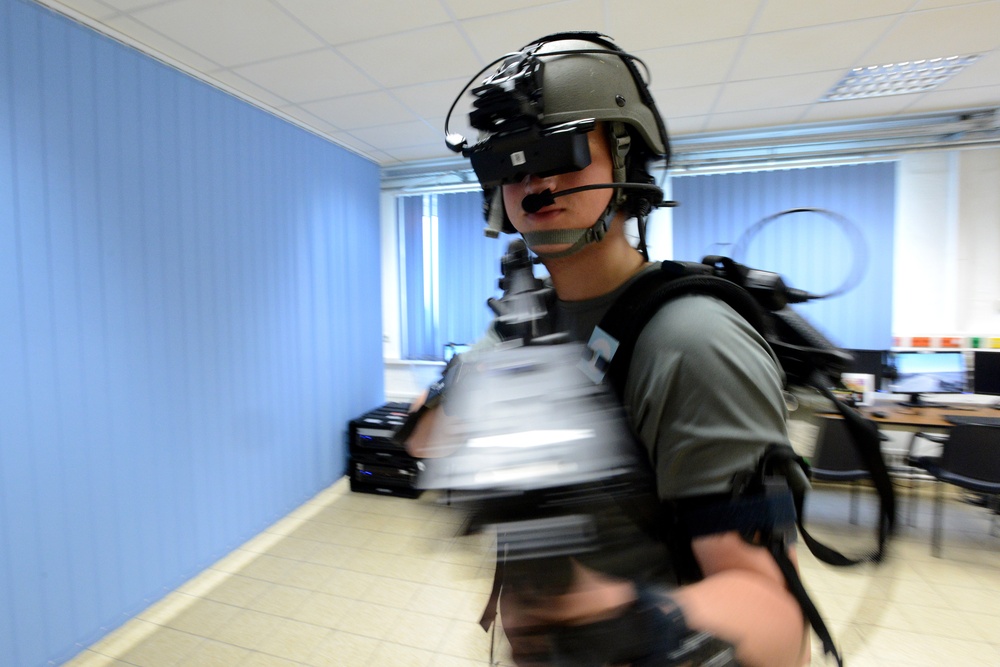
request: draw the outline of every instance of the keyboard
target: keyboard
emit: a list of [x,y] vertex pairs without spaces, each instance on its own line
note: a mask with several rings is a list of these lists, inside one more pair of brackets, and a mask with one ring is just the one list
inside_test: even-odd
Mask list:
[[952,414],[947,414],[942,416],[944,420],[952,424],[971,424],[993,426],[1000,426],[1000,417],[977,416]]

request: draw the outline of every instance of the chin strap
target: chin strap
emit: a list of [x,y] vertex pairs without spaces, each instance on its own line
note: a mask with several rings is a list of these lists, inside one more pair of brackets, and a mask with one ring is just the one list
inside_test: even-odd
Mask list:
[[[617,211],[618,210],[610,203],[598,220],[590,227],[582,230],[578,229],[563,229],[529,232],[522,234],[526,243],[539,258],[543,260],[559,258],[569,256],[579,251],[588,244],[600,242],[604,238]],[[559,252],[544,253],[536,250],[536,246],[552,245],[570,243],[570,247]]]

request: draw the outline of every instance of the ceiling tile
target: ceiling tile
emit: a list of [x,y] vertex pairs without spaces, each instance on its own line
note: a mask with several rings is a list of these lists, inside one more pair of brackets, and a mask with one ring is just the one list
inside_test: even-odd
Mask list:
[[[975,0],[917,0],[916,5],[912,8],[915,10],[920,10],[946,7],[969,4],[972,1],[977,1]],[[996,0],[987,0],[991,2]]]
[[900,19],[880,42],[866,56],[865,65],[874,65],[945,56],[983,53],[1000,48],[1000,2],[988,2],[910,14]]
[[[971,65],[958,73],[952,78],[940,85],[935,91],[982,86],[991,86],[1000,85],[1000,49],[981,58]],[[1000,98],[996,101],[1000,104]]]
[[154,30],[168,35],[188,49],[224,66],[231,67],[304,51],[321,46],[321,42],[312,34],[267,0],[179,0],[137,11],[132,16]]
[[444,159],[455,158],[456,154],[451,151],[447,148],[443,140],[432,144],[426,144],[417,146],[394,148],[386,151],[389,155],[400,162],[404,162],[416,160]]
[[163,0],[101,0],[104,4],[112,7],[119,11],[130,12],[139,9],[157,4],[163,4]]
[[275,59],[232,69],[234,73],[255,84],[268,89],[287,100],[296,103],[350,95],[374,90],[378,86],[343,58],[331,50],[325,49]]
[[707,11],[705,0],[665,0],[654,2],[643,0],[621,0],[614,3],[614,11],[609,13],[609,32],[625,50],[642,50],[667,46],[717,40],[742,36],[749,28],[757,11],[758,2],[747,0],[714,0]]
[[269,90],[256,85],[237,75],[227,70],[219,70],[208,75],[208,81],[215,80],[229,87],[242,92],[249,97],[265,105],[277,108],[287,105],[289,101]]
[[741,40],[729,39],[644,51],[634,53],[647,64],[651,77],[651,89],[682,88],[692,86],[719,83],[725,81],[737,55]]
[[654,90],[652,92],[657,106],[665,120],[669,131],[672,118],[699,115],[708,115],[721,91],[721,85],[708,85],[662,91]]
[[[364,154],[374,154],[380,152],[378,148],[367,142],[362,141],[349,132],[338,131],[330,133],[329,138],[336,143],[356,152]],[[382,157],[389,157],[383,153]]]
[[782,106],[808,105],[817,102],[841,77],[841,71],[824,73],[793,75],[784,77],[766,78],[729,83],[724,87],[713,111],[717,113],[723,113],[773,108],[777,99]]
[[460,77],[469,74],[470,65],[476,63],[475,56],[467,43],[453,25],[433,27],[342,46],[339,51],[355,65],[386,88]]
[[105,21],[105,25],[116,31],[129,37],[154,55],[162,55],[197,71],[204,72],[210,72],[218,69],[220,64],[183,46],[170,37],[156,31],[126,15],[118,15]]
[[59,3],[85,16],[100,21],[104,20],[119,13],[118,10],[99,0],[63,0]]
[[[442,143],[444,115],[464,85],[485,63],[541,36],[564,30],[592,30],[614,36],[622,47],[644,59],[651,69],[651,88],[672,134],[679,135],[809,121],[837,122],[889,115],[1000,105],[1000,0],[841,0],[837,2],[805,2],[797,0],[529,0],[496,3],[492,0],[313,0],[44,0],[45,4],[74,17],[148,53],[324,136],[339,135],[351,150],[383,163],[452,156]],[[853,67],[951,55],[982,51],[984,57],[930,93],[833,103],[813,102],[834,80]],[[450,129],[474,140],[467,116],[471,96],[467,92],[458,104]]]
[[669,135],[674,138],[687,135],[699,134],[704,131],[704,127],[706,123],[707,116],[699,114],[694,116],[676,117],[668,120],[667,127]]
[[334,4],[329,0],[274,0],[331,45],[337,45],[365,40],[405,31],[449,22],[450,18],[438,0],[408,0],[404,2],[397,0],[337,0]]
[[721,132],[752,128],[761,128],[774,126],[794,124],[800,120],[806,107],[783,107],[785,108],[763,109],[730,113],[713,114],[707,121],[704,132]]
[[[449,108],[467,82],[465,78],[460,78],[400,87],[391,89],[390,93],[404,105],[422,117],[444,118],[447,114]],[[456,104],[454,115],[456,119],[467,114],[470,108],[471,102],[464,104]]]
[[837,0],[837,2],[802,2],[802,0],[767,0],[753,27],[753,33],[769,32],[828,24],[842,23],[862,19],[902,14],[912,6],[912,0]]
[[1000,104],[1000,84],[986,87],[949,90],[933,91],[923,94],[905,110],[909,113],[919,113],[952,109],[995,108]]
[[566,0],[553,4],[543,4],[524,9],[513,10],[487,17],[464,20],[461,27],[481,59],[481,66],[474,66],[476,61],[470,61],[465,71],[466,76],[471,76],[483,65],[510,52],[516,51],[528,43],[553,33],[567,31],[596,31],[603,25],[604,10],[601,0]]
[[344,130],[353,130],[359,128],[399,123],[414,120],[414,114],[385,92],[368,93],[307,103],[301,106],[311,113]]
[[900,115],[912,101],[912,95],[894,95],[889,96],[819,103],[811,106],[802,118],[802,122],[821,122]]
[[818,71],[839,70],[845,72],[856,65],[859,58],[864,54],[870,43],[884,33],[893,22],[889,17],[857,21],[849,23],[755,35],[748,37],[732,74],[732,80],[746,80],[764,76],[778,76]]
[[387,151],[399,148],[432,144],[437,141],[441,141],[441,136],[439,131],[420,121],[415,121],[389,125],[352,130],[351,134],[362,141],[378,146]]
[[536,7],[547,4],[564,4],[563,0],[551,0],[547,2],[543,0],[507,0],[501,4],[493,0],[443,0],[443,4],[447,6],[455,17],[461,20],[489,15],[496,15],[530,7]]

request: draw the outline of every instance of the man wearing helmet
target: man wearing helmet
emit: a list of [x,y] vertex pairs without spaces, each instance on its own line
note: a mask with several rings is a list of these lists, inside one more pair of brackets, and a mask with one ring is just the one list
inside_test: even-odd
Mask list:
[[[546,37],[505,58],[498,72],[473,91],[478,97],[470,120],[483,134],[473,148],[451,134],[448,143],[470,157],[486,193],[490,227],[519,232],[549,272],[556,297],[554,327],[585,343],[609,307],[638,276],[658,268],[645,257],[644,226],[649,209],[662,203],[662,194],[647,173],[650,160],[670,157],[666,131],[633,58],[604,37],[591,33],[569,33]],[[645,327],[636,344],[622,396],[631,429],[644,446],[655,473],[657,494],[663,502],[732,494],[734,475],[753,469],[769,443],[787,443],[781,369],[764,339],[727,304],[711,296],[685,295],[666,304]],[[659,594],[646,590],[627,577],[602,572],[574,559],[572,585],[562,594],[543,596],[505,586],[500,599],[501,620],[519,665],[550,664],[552,647],[571,639],[579,648],[567,655],[602,655],[602,644],[612,644],[622,632],[643,625],[658,640],[642,639],[668,653],[690,632],[703,632],[734,646],[739,665],[803,665],[809,652],[803,614],[770,552],[730,530],[692,538],[689,545],[702,577]],[[585,664],[691,664],[641,652],[585,662]],[[434,420],[424,418],[407,442],[414,454],[422,454]],[[625,222],[638,217],[640,249],[627,240]],[[571,659],[557,664],[584,664]]]

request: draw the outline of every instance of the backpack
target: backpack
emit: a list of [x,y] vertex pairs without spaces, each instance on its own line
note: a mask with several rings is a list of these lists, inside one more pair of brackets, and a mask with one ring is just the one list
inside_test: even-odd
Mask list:
[[[850,356],[838,349],[787,304],[807,300],[808,294],[787,288],[777,274],[750,269],[724,257],[708,256],[700,263],[662,262],[660,270],[644,273],[627,288],[610,307],[595,331],[595,338],[602,342],[594,353],[605,378],[621,399],[637,340],[644,327],[667,301],[686,294],[710,295],[724,301],[760,333],[776,353],[789,385],[813,387],[831,401],[845,422],[856,449],[872,477],[879,499],[876,548],[871,553],[853,559],[813,538],[804,526],[804,500],[808,485],[809,465],[787,445],[770,445],[754,472],[734,481],[734,496],[720,500],[704,499],[672,504],[665,512],[663,520],[690,538],[734,529],[748,536],[763,532],[772,543],[767,545],[784,575],[786,582],[825,648],[842,665],[841,658],[824,623],[786,554],[786,545],[774,527],[794,521],[806,545],[818,559],[833,566],[848,566],[884,560],[886,544],[895,527],[895,500],[892,484],[880,450],[880,436],[875,425],[834,395],[831,389]],[[774,481],[784,478],[788,492],[774,494]],[[788,503],[794,504],[794,518]]]

